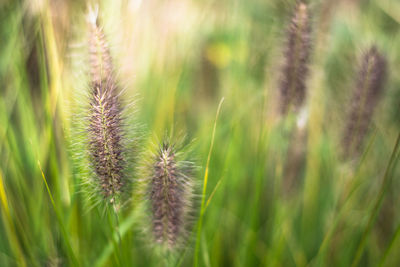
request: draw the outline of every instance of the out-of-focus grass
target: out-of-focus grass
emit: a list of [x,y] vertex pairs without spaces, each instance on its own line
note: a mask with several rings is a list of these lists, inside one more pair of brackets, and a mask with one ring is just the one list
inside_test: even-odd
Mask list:
[[[294,114],[279,120],[274,111],[286,26],[295,2],[288,0],[246,0],[198,1],[191,0],[151,1],[132,0],[100,1],[100,12],[120,80],[127,97],[137,99],[137,120],[146,127],[149,138],[162,137],[167,127],[197,140],[195,149],[200,167],[196,180],[202,185],[217,107],[221,97],[225,98],[216,129],[213,149],[208,167],[208,180],[201,232],[196,236],[196,224],[186,247],[180,250],[176,260],[169,260],[158,254],[142,230],[144,210],[140,203],[135,202],[120,215],[119,237],[105,215],[98,209],[86,209],[68,147],[71,118],[76,97],[74,92],[85,89],[85,16],[88,4],[77,1],[4,1],[0,5],[0,167],[0,266],[7,266],[89,266],[127,266],[194,265],[196,241],[199,266],[347,266],[358,263],[362,266],[399,266],[400,186],[398,164],[399,152],[394,149],[399,129],[400,72],[400,2],[393,0],[343,0],[309,1],[314,15],[314,46],[307,104],[308,122],[303,129],[307,134],[305,138],[295,134],[297,128]],[[388,57],[390,72],[384,96],[376,112],[362,158],[353,162],[343,162],[340,158],[340,141],[360,53],[374,42]],[[293,155],[296,147],[304,152],[298,161]]]

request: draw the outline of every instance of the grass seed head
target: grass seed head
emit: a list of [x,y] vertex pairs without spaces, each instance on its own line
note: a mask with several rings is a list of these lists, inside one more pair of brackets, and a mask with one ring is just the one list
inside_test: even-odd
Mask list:
[[123,137],[121,129],[121,107],[118,99],[114,92],[113,84],[106,83],[102,83],[94,88],[91,102],[89,130],[89,146],[90,156],[95,173],[101,186],[102,192],[106,198],[110,198],[110,202],[115,202],[115,196],[119,194],[124,184],[124,174],[123,170],[125,166],[121,141]]
[[281,103],[280,104],[281,113],[286,114],[292,105],[297,109],[299,109],[305,100],[306,94],[306,81],[309,70],[309,64],[311,48],[311,21],[308,7],[304,2],[299,2],[296,8],[290,25],[288,29],[286,48],[284,55],[284,63],[281,71],[280,90]]
[[105,35],[102,29],[99,25],[97,14],[97,11],[90,10],[87,21],[88,21],[89,31],[89,46],[90,66],[90,70],[91,82],[94,86],[97,84],[104,83],[113,76],[113,66],[110,52],[108,44],[106,40]]
[[384,83],[387,75],[387,62],[385,57],[378,50],[376,46],[372,46],[369,50],[366,51],[362,57],[356,84],[353,93],[350,106],[347,117],[347,121],[342,142],[345,156],[352,156],[357,154],[362,147],[364,138],[367,133],[374,110],[378,103],[384,87]]
[[89,34],[89,41],[90,89],[90,105],[88,111],[87,140],[89,160],[93,174],[94,188],[102,194],[107,203],[114,203],[121,199],[121,194],[128,181],[126,173],[127,166],[126,161],[125,133],[124,126],[123,108],[119,96],[118,86],[114,77],[112,60],[106,39],[102,29],[98,25],[97,13],[92,10],[88,14]]
[[181,154],[175,146],[169,142],[164,142],[159,148],[153,159],[152,173],[149,181],[150,185],[149,192],[149,199],[151,204],[153,233],[156,242],[170,249],[175,247],[181,237],[185,234],[185,230],[188,223],[188,215],[191,205],[191,201],[193,185],[191,178],[193,174],[193,165],[189,162],[182,159]]

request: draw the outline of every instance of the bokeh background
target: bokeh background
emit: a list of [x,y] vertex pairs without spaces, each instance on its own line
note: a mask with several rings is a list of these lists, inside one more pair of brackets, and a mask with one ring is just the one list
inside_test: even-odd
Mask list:
[[[400,149],[395,145],[400,126],[400,2],[396,0],[308,0],[313,22],[313,43],[305,115],[291,114],[283,118],[276,112],[278,89],[287,29],[296,1],[292,0],[117,0],[92,1],[2,0],[0,7],[0,266],[190,266],[194,264],[196,241],[200,244],[198,264],[202,266],[351,266],[400,266],[400,171],[397,167]],[[135,201],[121,214],[119,231],[122,241],[116,245],[117,235],[99,209],[88,209],[82,196],[70,149],[71,123],[77,91],[87,88],[87,33],[86,16],[89,5],[98,5],[100,18],[110,46],[117,75],[126,98],[135,100],[137,121],[143,130],[144,141],[162,137],[166,130],[183,133],[195,143],[199,199],[218,105],[224,97],[217,123],[205,199],[209,202],[204,214],[200,240],[196,240],[197,217],[187,242],[170,261],[155,251],[154,246],[142,230],[143,210]],[[360,158],[344,160],[340,157],[341,141],[361,53],[374,44],[387,56],[389,71],[384,94],[375,112]]]

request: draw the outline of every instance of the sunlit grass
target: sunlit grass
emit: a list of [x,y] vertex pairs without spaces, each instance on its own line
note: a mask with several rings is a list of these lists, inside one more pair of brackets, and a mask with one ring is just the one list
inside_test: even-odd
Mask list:
[[[72,132],[76,107],[87,88],[87,38],[86,25],[87,4],[80,1],[30,1],[16,0],[0,4],[0,188],[0,266],[331,266],[398,266],[400,262],[400,209],[399,153],[400,41],[399,2],[395,0],[343,1],[308,1],[313,14],[312,54],[304,110],[281,116],[278,111],[279,82],[288,23],[296,1],[231,0],[207,1],[178,0],[164,1],[117,0],[90,1],[98,5],[105,32],[110,45],[118,80],[128,102],[135,100],[134,120],[141,130],[141,148],[137,165],[143,166],[142,154],[154,140],[160,140],[166,132],[185,135],[192,143],[198,169],[195,180],[198,185],[193,205],[192,224],[184,245],[171,252],[160,251],[149,236],[150,223],[139,178],[132,185],[131,200],[118,212],[118,218],[98,207],[89,208],[80,177],[81,169],[74,164]],[[360,155],[350,159],[343,159],[341,142],[361,54],[375,43],[388,60],[389,73],[383,96],[376,109]]]

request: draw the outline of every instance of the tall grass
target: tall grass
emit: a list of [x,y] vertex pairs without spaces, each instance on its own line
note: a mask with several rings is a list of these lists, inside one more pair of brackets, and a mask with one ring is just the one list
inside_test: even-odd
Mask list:
[[[341,266],[398,266],[400,243],[399,155],[400,19],[400,3],[394,0],[343,1],[284,1],[240,0],[202,1],[182,0],[162,1],[112,0],[90,1],[90,6],[98,6],[102,30],[108,43],[107,54],[112,60],[113,76],[122,105],[136,99],[136,113],[127,113],[124,127],[143,128],[139,145],[128,147],[136,156],[125,161],[132,182],[124,203],[115,217],[99,207],[89,208],[81,179],[91,160],[77,166],[73,146],[74,126],[88,118],[75,113],[77,106],[91,104],[82,96],[91,92],[87,23],[88,3],[77,1],[15,0],[0,4],[0,205],[0,266]],[[171,248],[160,253],[156,240],[176,233],[177,221],[186,220],[180,213],[168,209],[185,203],[179,198],[150,198],[144,194],[141,168],[153,173],[152,178],[173,183],[177,181],[174,154],[163,153],[165,161],[148,168],[146,155],[154,139],[160,139],[166,133],[184,133],[193,143],[193,155],[199,168],[190,179],[196,184],[188,220],[192,220],[176,247],[172,237],[163,241]],[[343,157],[343,139],[353,110],[363,113],[353,100],[358,81],[362,84],[360,64],[371,46],[375,46],[387,64],[386,82],[382,84],[379,101],[375,98],[370,101],[375,106],[367,116],[359,115],[356,121],[368,116],[355,156]],[[311,43],[303,68],[308,74],[289,79],[284,73],[291,61],[288,56],[290,27],[304,17],[295,18],[299,6],[306,6],[310,15],[306,41]],[[298,99],[288,101],[300,107],[279,112],[282,84],[291,83],[287,92],[300,88]],[[161,236],[144,228],[154,229],[152,207],[163,228]],[[157,203],[161,199],[164,210]]]

